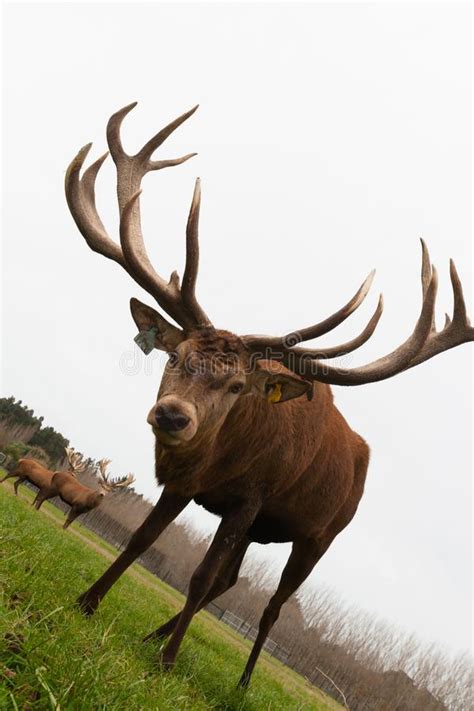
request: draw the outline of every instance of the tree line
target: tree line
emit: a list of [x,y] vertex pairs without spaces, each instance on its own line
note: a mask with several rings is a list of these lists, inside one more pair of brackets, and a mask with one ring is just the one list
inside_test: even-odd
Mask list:
[[[469,711],[472,707],[473,670],[471,656],[463,654],[453,657],[434,645],[424,645],[413,635],[407,635],[371,614],[346,605],[329,588],[304,586],[299,593],[286,603],[272,633],[272,638],[285,652],[286,663],[307,679],[308,683],[319,687],[351,711]],[[53,469],[67,468],[63,448],[69,445],[69,440],[52,427],[44,426],[42,417],[38,417],[20,401],[10,398],[0,398],[0,449],[14,459],[23,456],[38,458]],[[190,577],[206,552],[209,541],[189,523],[172,523],[140,560],[147,569],[179,591],[186,593]],[[153,504],[132,488],[109,494],[99,508],[85,515],[81,522],[117,548],[122,549],[132,533],[150,512]],[[229,610],[246,622],[246,628],[256,626],[275,586],[272,576],[250,555],[237,585],[215,601],[214,609]],[[94,461],[89,459],[90,467],[79,477],[86,486],[97,488]],[[60,499],[52,502],[64,509]]]

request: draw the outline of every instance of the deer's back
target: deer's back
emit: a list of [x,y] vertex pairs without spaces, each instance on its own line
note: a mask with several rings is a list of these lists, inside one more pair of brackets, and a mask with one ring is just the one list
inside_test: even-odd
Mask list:
[[65,472],[56,472],[54,476],[54,483],[62,500],[72,506],[73,506],[86,501],[88,496],[93,493],[91,489],[81,484],[71,473]]
[[35,460],[31,459],[20,459],[15,470],[15,474],[24,478],[26,478],[32,483],[39,487],[50,486],[52,482],[53,472],[52,472]]

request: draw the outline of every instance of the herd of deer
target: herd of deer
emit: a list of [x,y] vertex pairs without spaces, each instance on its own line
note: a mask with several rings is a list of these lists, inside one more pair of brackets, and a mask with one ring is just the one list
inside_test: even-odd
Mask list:
[[38,489],[33,505],[38,510],[45,500],[58,497],[70,507],[62,528],[67,529],[72,522],[80,515],[88,512],[99,506],[107,493],[128,487],[136,480],[132,474],[113,479],[106,471],[111,460],[105,459],[99,460],[95,468],[99,477],[98,481],[99,489],[95,490],[79,482],[77,476],[90,467],[89,463],[83,460],[82,455],[71,448],[65,448],[66,456],[69,466],[69,471],[51,471],[35,460],[26,458],[21,459],[7,471],[0,483],[10,478],[16,478],[14,485],[15,494],[18,495],[18,487],[23,483],[30,483]]
[[141,180],[147,173],[183,163],[195,153],[171,160],[153,160],[153,153],[198,107],[184,114],[156,134],[134,155],[126,154],[121,141],[121,122],[136,104],[132,104],[113,114],[107,125],[107,143],[116,168],[120,245],[110,238],[96,209],[94,181],[108,153],[99,158],[80,176],[91,143],[82,148],[67,170],[65,184],[68,207],[89,248],[118,263],[175,323],[136,299],[131,300],[131,313],[140,331],[136,340],[146,353],[155,347],[170,354],[157,397],[147,417],[155,437],[156,480],[163,488],[158,503],[108,570],[77,601],[84,614],[91,615],[117,579],[145,551],[192,500],[222,518],[206,556],[191,577],[185,608],[145,639],[170,637],[162,652],[162,668],[172,668],[185,633],[195,613],[235,584],[249,543],[292,542],[292,551],[278,586],[262,616],[256,640],[239,684],[246,687],[266,638],[286,600],[299,588],[334,540],[354,517],[363,493],[369,458],[369,445],[352,430],[334,404],[330,385],[356,386],[389,378],[462,343],[474,340],[474,331],[467,316],[461,284],[452,261],[450,273],[454,296],[453,315],[438,332],[435,323],[437,273],[422,242],[422,307],[413,332],[395,351],[367,365],[350,369],[327,365],[327,359],[351,353],[370,339],[384,310],[381,297],[369,323],[355,339],[331,348],[307,348],[300,344],[330,332],[352,314],[364,300],[373,278],[371,274],[345,306],[319,323],[282,336],[238,335],[216,328],[198,302],[195,291],[199,260],[198,227],[200,207],[200,182],[196,182],[186,230],[186,259],[182,282],[176,271],[166,280],[156,272],[146,252],[141,229],[140,208]]

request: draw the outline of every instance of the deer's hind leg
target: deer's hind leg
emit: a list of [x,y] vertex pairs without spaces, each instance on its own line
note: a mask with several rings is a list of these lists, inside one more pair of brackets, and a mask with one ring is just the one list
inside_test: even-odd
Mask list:
[[[207,594],[201,601],[198,606],[196,613],[218,597],[234,586],[238,579],[239,572],[246,552],[251,541],[246,537],[237,548],[235,552],[235,557],[231,559],[226,567],[219,573],[210,590]],[[181,612],[163,624],[157,629],[145,637],[143,641],[147,641],[167,637],[173,632],[179,620]]]
[[[18,496],[18,488],[20,485],[21,484],[25,482],[25,479],[21,477],[18,477],[16,481],[15,481],[13,485],[14,487],[15,495]],[[15,476],[15,474],[12,474],[12,476]]]
[[271,629],[277,620],[282,606],[299,587],[309,575],[328,547],[328,543],[306,539],[301,541],[295,541],[288,561],[284,569],[277,589],[264,611],[259,626],[259,631],[246,666],[239,683],[239,687],[247,687],[260,652]]

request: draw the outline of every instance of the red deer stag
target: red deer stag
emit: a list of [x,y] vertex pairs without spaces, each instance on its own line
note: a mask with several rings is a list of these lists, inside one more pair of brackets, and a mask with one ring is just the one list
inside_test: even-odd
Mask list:
[[[28,482],[34,485],[38,488],[37,494],[32,504],[38,510],[45,500],[53,498],[59,494],[57,487],[53,481],[55,473],[49,470],[34,459],[23,458],[19,460],[13,470],[8,473],[0,482],[1,483],[7,479],[18,477],[14,484],[15,495],[18,495],[18,488],[20,484]],[[68,472],[60,472],[65,476],[69,477],[74,481],[77,474],[82,472],[86,469],[87,465],[83,462],[81,454],[76,452],[71,448],[65,448],[66,456],[70,469]]]
[[97,466],[100,474],[99,483],[100,489],[96,490],[82,484],[75,479],[69,474],[65,472],[58,472],[54,474],[52,481],[53,486],[57,492],[62,501],[71,507],[63,526],[63,529],[67,529],[72,522],[80,515],[88,512],[99,506],[102,502],[105,495],[111,492],[128,487],[135,481],[135,477],[131,474],[113,479],[106,472],[107,468],[110,463],[109,459],[103,459],[98,462]]
[[362,496],[370,452],[364,440],[350,428],[334,404],[330,384],[354,386],[386,379],[453,347],[474,339],[474,330],[470,327],[458,275],[451,262],[451,280],[454,293],[454,312],[441,331],[435,331],[434,316],[437,276],[424,243],[422,259],[422,309],[412,335],[393,352],[364,366],[348,369],[326,365],[325,359],[350,353],[367,341],[379,321],[383,307],[381,299],[368,325],[356,339],[332,348],[314,350],[296,344],[322,336],[343,322],[363,302],[373,278],[371,274],[347,304],[322,322],[282,336],[238,335],[214,327],[194,295],[198,269],[198,225],[201,186],[197,180],[186,228],[186,259],[182,282],[174,271],[168,281],[155,271],[145,251],[140,220],[140,183],[146,173],[183,163],[195,153],[172,160],[152,160],[152,154],[176,128],[194,113],[194,108],[163,128],[134,155],[126,154],[120,136],[122,120],[137,104],[131,104],[111,116],[107,128],[108,146],[117,170],[117,191],[120,219],[120,246],[109,237],[95,206],[95,179],[107,153],[96,161],[79,177],[91,144],[82,148],[67,170],[65,186],[69,209],[89,248],[120,264],[137,283],[147,291],[178,326],[135,298],[130,302],[142,349],[158,348],[170,353],[157,398],[147,417],[156,437],[156,479],[164,488],[154,509],[132,536],[126,548],[98,581],[77,600],[85,614],[92,614],[111,586],[192,500],[222,518],[206,556],[191,577],[187,600],[181,612],[145,639],[170,636],[161,656],[164,668],[172,668],[184,634],[195,613],[234,584],[249,543],[292,542],[292,551],[277,588],[263,614],[255,643],[239,685],[247,686],[262,646],[285,601],[299,588],[337,535],[352,520]]

